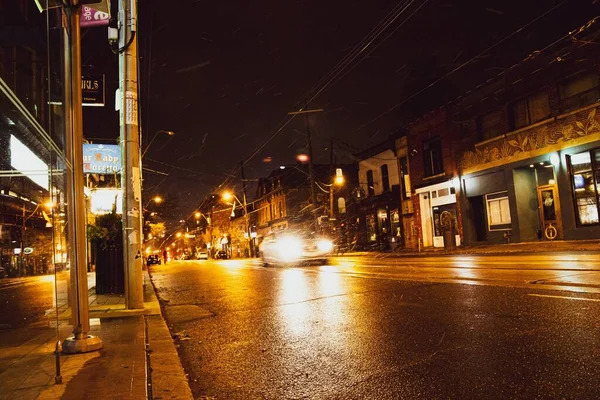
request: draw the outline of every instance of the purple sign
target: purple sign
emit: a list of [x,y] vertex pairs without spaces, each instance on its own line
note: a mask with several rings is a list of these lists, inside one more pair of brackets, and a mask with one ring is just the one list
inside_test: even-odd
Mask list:
[[108,26],[110,18],[109,14],[104,12],[98,11],[90,7],[86,6],[82,6],[81,11],[80,20],[80,24],[81,28],[93,27],[100,26]]

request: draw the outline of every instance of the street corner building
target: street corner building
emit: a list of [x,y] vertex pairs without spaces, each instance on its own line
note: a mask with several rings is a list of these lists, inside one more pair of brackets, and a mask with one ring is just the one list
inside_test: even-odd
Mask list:
[[597,25],[588,24],[577,32],[578,40],[562,40],[500,72],[497,77],[455,88],[453,99],[407,121],[385,140],[355,155],[358,166],[357,208],[353,210],[358,228],[358,245],[365,249],[387,250],[486,244],[501,244],[555,240],[600,239],[600,114],[600,73],[598,56],[592,44],[599,34]]

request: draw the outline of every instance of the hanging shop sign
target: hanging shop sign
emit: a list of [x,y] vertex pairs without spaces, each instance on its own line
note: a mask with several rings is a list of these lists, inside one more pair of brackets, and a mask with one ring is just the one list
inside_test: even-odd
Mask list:
[[121,172],[121,153],[119,145],[93,144],[83,144],[83,159],[84,173],[101,174],[113,174]]
[[82,102],[84,106],[96,106],[100,107],[105,105],[105,78],[104,74],[86,74],[82,76]]
[[110,17],[109,13],[97,10],[91,7],[87,6],[82,6],[80,16],[80,24],[81,28],[95,27],[102,26],[109,26]]

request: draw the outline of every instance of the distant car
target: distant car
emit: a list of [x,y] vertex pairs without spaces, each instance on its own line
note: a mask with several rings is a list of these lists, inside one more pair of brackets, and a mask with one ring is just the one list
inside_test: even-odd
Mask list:
[[222,250],[220,251],[218,251],[215,255],[215,259],[227,259],[229,258],[227,252]]
[[208,252],[204,250],[198,252],[198,257],[197,255],[198,260],[207,260],[208,258]]
[[268,234],[259,247],[264,266],[270,265],[291,266],[311,262],[317,262],[326,264],[333,250],[333,244],[331,240],[327,238],[314,233],[307,233],[300,231],[287,231]]
[[146,260],[147,264],[148,265],[152,265],[156,264],[161,265],[162,262],[161,258],[157,255],[149,255]]

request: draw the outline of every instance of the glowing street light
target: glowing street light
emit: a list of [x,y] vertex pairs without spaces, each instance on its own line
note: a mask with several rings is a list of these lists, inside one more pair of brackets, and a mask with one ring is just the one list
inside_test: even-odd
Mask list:
[[226,191],[222,193],[222,197],[224,201],[229,201],[233,198],[235,198],[235,194],[234,196],[231,192]]
[[144,207],[145,208],[147,208],[151,202],[153,202],[157,204],[159,204],[163,202],[163,198],[160,196],[156,195],[149,200],[148,201]]
[[246,232],[248,239],[248,248],[252,256],[253,253],[251,241],[251,230],[247,206],[245,192],[243,197],[244,201],[240,201],[235,194],[228,191],[224,191],[221,195],[221,197],[226,203],[233,199],[233,204],[234,203],[231,214],[231,217],[235,217],[235,200],[243,207],[246,227]]

